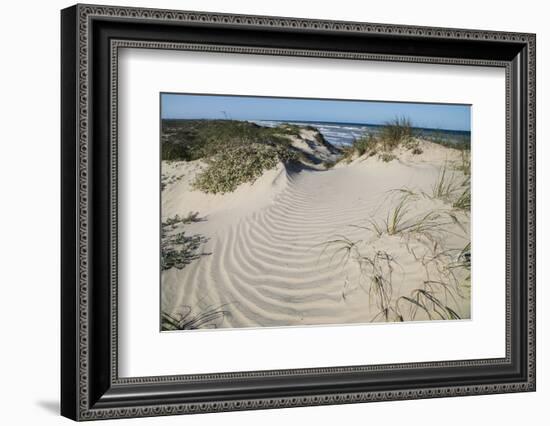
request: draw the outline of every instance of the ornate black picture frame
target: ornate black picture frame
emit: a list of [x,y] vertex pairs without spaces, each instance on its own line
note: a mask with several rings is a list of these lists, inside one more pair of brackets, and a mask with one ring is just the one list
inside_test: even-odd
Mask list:
[[[62,339],[61,414],[75,420],[84,420],[271,408],[530,391],[535,391],[535,34],[345,22],[83,5],[76,5],[61,12],[62,86],[61,156],[62,164],[62,272],[61,295]],[[117,340],[117,55],[120,47],[188,50],[351,59],[502,67],[506,72],[506,206],[506,354],[505,358],[404,364],[344,366],[294,370],[281,370],[178,376],[120,378],[118,374]]]

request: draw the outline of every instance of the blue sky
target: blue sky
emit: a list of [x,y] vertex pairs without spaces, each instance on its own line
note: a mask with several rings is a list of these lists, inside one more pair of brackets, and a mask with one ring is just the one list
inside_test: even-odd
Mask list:
[[346,123],[382,124],[397,117],[408,117],[416,127],[470,131],[470,105],[462,105],[388,102],[374,101],[350,101],[240,96],[174,94],[162,93],[161,98],[161,118],[210,119],[258,120],[340,122]]

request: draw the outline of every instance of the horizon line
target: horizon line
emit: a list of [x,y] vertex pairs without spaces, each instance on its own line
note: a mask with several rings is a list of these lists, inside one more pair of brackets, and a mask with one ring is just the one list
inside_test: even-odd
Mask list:
[[[247,119],[217,118],[196,118],[174,117],[161,117],[161,120],[207,120],[230,121],[267,121],[285,123],[309,123],[332,124],[362,125],[365,126],[385,126],[385,123],[352,122],[336,121],[308,120],[289,120],[267,119]],[[467,132],[471,133],[471,129],[456,129],[437,127],[428,127],[411,125],[413,128],[420,129],[431,130],[452,131]]]

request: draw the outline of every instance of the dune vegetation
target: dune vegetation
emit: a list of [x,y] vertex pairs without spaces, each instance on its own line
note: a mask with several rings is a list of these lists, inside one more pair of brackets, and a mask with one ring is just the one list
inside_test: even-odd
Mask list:
[[269,145],[282,144],[290,145],[286,136],[296,135],[296,128],[292,126],[282,126],[275,128],[263,127],[246,121],[226,120],[162,120],[162,161],[179,160],[190,161],[212,157],[223,151],[256,143]]
[[[284,164],[303,162],[307,163],[310,159],[303,151],[292,145],[293,140],[301,137],[301,127],[291,124],[283,124],[274,128],[264,127],[250,122],[226,120],[163,120],[162,161],[184,161],[203,160],[206,166],[193,183],[194,188],[207,193],[221,193],[232,192],[242,183],[253,182],[267,170],[274,168],[280,162]],[[338,149],[330,145],[316,129],[310,127],[307,129],[315,131],[316,142],[337,153]]]
[[394,151],[398,148],[402,148],[409,151],[414,155],[419,155],[423,153],[420,143],[422,139],[455,150],[461,150],[464,154],[464,159],[469,158],[470,143],[469,140],[465,140],[457,142],[451,142],[440,136],[425,136],[421,130],[415,130],[410,120],[405,117],[397,117],[385,123],[376,134],[368,132],[362,136],[354,140],[352,144],[348,147],[344,148],[343,153],[339,161],[349,163],[354,159],[362,156],[371,157],[376,156],[384,162],[389,162],[398,158]]
[[419,147],[415,144],[413,128],[410,120],[406,118],[397,118],[386,123],[377,135],[368,133],[354,140],[351,146],[346,148],[341,159],[342,161],[349,162],[355,158],[360,157],[366,154],[368,158],[378,154],[379,158],[386,162],[388,162],[396,158],[391,152],[400,145],[405,145],[412,150]]
[[274,168],[279,162],[286,163],[298,161],[298,154],[294,151],[285,146],[262,143],[250,143],[249,145],[237,146],[223,151],[205,160],[207,167],[203,172],[199,174],[194,182],[193,187],[206,193],[221,193],[232,192],[241,184],[247,182],[253,182],[267,170]]
[[161,312],[161,329],[165,331],[189,330],[202,329],[208,329],[217,328],[230,313],[226,306],[209,306],[199,312],[194,312],[190,306],[185,305],[179,309],[179,312],[170,314],[165,312]]
[[199,218],[197,212],[193,212],[182,218],[178,215],[169,218],[162,222],[161,227],[161,269],[166,270],[172,268],[182,269],[192,261],[200,258],[199,248],[208,240],[200,235],[186,235],[185,225],[203,220]]
[[[435,319],[444,320],[461,319],[460,308],[470,297],[471,265],[470,261],[471,245],[469,232],[470,210],[470,168],[463,165],[465,155],[461,155],[462,162],[457,162],[453,171],[446,162],[439,169],[438,174],[429,191],[415,190],[405,187],[388,191],[384,206],[385,214],[378,214],[352,226],[365,232],[363,238],[353,240],[344,235],[326,241],[324,250],[344,265],[352,262],[360,272],[355,284],[367,293],[377,310],[370,320],[375,321],[404,321],[418,319]],[[400,268],[405,277],[410,272],[400,263],[407,263],[420,266],[425,272],[424,276],[408,294],[396,294],[394,287],[395,270]],[[448,241],[462,241],[462,245],[449,245]]]
[[467,139],[455,144],[433,132],[428,139],[406,118],[395,118],[383,126],[356,139],[347,147],[332,146],[315,127],[285,123],[270,128],[249,122],[226,120],[162,120],[162,233],[161,252],[162,282],[162,330],[184,330],[204,328],[437,320],[470,319],[471,253],[470,231],[471,179],[470,145]]

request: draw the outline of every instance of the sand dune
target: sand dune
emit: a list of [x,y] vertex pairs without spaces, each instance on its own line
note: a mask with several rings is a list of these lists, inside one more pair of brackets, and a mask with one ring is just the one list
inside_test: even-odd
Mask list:
[[[167,183],[162,196],[163,221],[177,214],[183,217],[195,211],[202,220],[184,225],[186,234],[203,236],[205,241],[200,248],[200,256],[182,269],[172,268],[162,272],[161,310],[173,314],[190,311],[197,313],[221,306],[229,313],[215,323],[216,327],[243,327],[354,323],[393,320],[380,313],[380,296],[372,289],[373,278],[382,273],[389,282],[391,303],[421,287],[426,281],[448,279],[446,266],[469,242],[469,219],[466,213],[457,211],[447,202],[424,195],[412,195],[404,219],[412,222],[422,215],[436,211],[433,222],[441,222],[430,234],[434,242],[416,234],[378,235],[373,229],[372,223],[383,224],[398,201],[393,190],[407,188],[417,194],[430,193],[443,165],[459,160],[457,151],[421,140],[422,155],[413,155],[405,150],[398,152],[396,161],[384,162],[377,158],[360,157],[325,171],[306,167],[287,170],[282,164],[266,173],[252,184],[242,184],[235,192],[227,194],[205,194],[191,189],[190,185],[201,166],[201,162],[179,162],[163,163],[163,174]],[[442,286],[435,286],[434,292],[463,319],[470,317],[470,297],[468,288],[451,301]],[[412,319],[410,303],[400,303],[405,319]],[[429,319],[429,315],[416,307],[415,320]],[[343,250],[341,242],[346,239],[355,244],[352,251]],[[436,253],[444,253],[445,258],[432,259]],[[458,272],[458,280],[464,280],[466,272]],[[357,259],[374,259],[375,265]],[[389,263],[380,253],[392,256]]]

